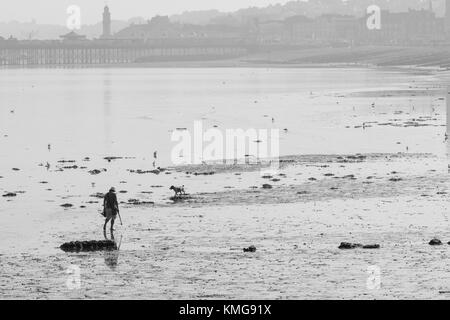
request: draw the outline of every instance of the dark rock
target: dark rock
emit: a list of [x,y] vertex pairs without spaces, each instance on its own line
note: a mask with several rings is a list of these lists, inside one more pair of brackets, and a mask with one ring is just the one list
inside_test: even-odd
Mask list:
[[268,184],[265,184],[261,187],[264,189],[272,189],[273,188],[272,185]]
[[15,197],[18,195],[15,193],[9,192],[5,194],[1,197]]
[[66,252],[78,252],[101,251],[118,250],[117,246],[115,242],[111,240],[105,240],[97,241],[84,241],[80,242],[80,241],[64,243],[64,244],[60,246],[60,249]]
[[135,170],[129,169],[127,170],[131,173],[142,174],[147,174],[152,173],[158,175],[162,172],[161,171],[157,169],[153,170],[146,171],[139,169]]
[[61,207],[65,208],[69,208],[73,207],[73,205],[68,203],[64,204],[62,204]]
[[244,248],[243,251],[247,253],[253,253],[257,251],[255,250],[257,250],[255,246],[251,245],[253,246],[247,247],[249,248]]
[[106,169],[98,170],[100,169],[95,169],[88,172],[92,175],[97,175],[103,172],[104,172],[108,171]]
[[98,193],[90,195],[90,197],[102,199],[105,197],[105,194],[101,193]]
[[122,157],[116,157],[112,156],[110,157],[105,157],[104,160],[108,160],[106,161],[111,162],[113,160],[119,160],[124,158]]
[[195,176],[204,175],[204,176],[213,175],[216,173],[214,172],[202,172],[200,173],[197,172],[193,173]]
[[364,244],[363,249],[380,249],[381,246],[377,244],[372,244],[374,245],[365,245]]
[[356,244],[344,242],[342,242],[339,247],[339,249],[352,249],[361,248],[364,246],[361,244]]
[[78,169],[78,166],[76,165],[72,165],[74,166],[65,166],[61,168],[63,169]]
[[442,244],[441,240],[437,239],[432,239],[429,243],[429,245],[434,246],[438,246],[442,245]]
[[128,202],[128,204],[135,205],[154,205],[154,202],[148,201],[143,201],[136,199],[129,199]]
[[357,155],[353,156],[347,156],[347,159],[350,160],[360,161],[364,161],[367,157],[362,155]]
[[172,201],[176,203],[179,202],[184,202],[184,201],[192,199],[192,197],[188,195],[176,195],[178,196],[173,196],[169,198]]

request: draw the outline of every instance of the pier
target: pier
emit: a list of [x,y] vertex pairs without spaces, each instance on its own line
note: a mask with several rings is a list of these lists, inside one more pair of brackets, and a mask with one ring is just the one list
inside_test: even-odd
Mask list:
[[64,65],[127,64],[139,62],[146,62],[166,60],[191,60],[196,58],[200,59],[209,57],[218,59],[236,57],[246,55],[252,46],[237,39],[232,39],[216,41],[208,39],[208,41],[170,40],[163,39],[159,41],[143,42],[145,41],[107,40],[89,40],[72,42],[58,41],[28,41],[6,40],[0,41],[0,66],[41,66]]

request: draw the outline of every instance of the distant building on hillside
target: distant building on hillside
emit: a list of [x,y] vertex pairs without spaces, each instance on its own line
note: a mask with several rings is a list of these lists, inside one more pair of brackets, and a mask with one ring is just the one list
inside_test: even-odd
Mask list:
[[436,17],[431,7],[429,10],[410,10],[407,12],[392,13],[388,11],[381,11],[381,30],[370,30],[366,29],[361,40],[363,42],[394,44],[404,45],[411,44],[422,44],[439,42],[444,40],[445,31],[444,20]]
[[289,35],[289,43],[294,43],[298,44],[315,42],[318,43],[346,43],[350,44],[355,42],[358,38],[361,32],[361,24],[359,20],[352,16],[329,14],[318,17],[314,19],[309,18],[305,16],[295,16],[288,18],[284,21],[284,25],[288,35]]
[[450,36],[450,0],[446,0],[445,4],[445,8],[444,25],[445,31],[448,37],[449,34]]
[[288,30],[286,30],[285,25],[283,21],[273,20],[270,20],[258,23],[258,34],[257,39],[259,44],[278,44],[285,43],[288,37],[289,37]]
[[[186,45],[192,43],[223,43],[236,42],[252,44],[271,45],[321,45],[346,46],[370,44],[379,45],[433,45],[446,42],[445,38],[450,39],[450,0],[446,0],[447,7],[445,17],[438,18],[434,12],[431,1],[428,9],[414,10],[410,9],[406,12],[390,12],[386,10],[381,12],[381,28],[372,30],[367,27],[367,20],[370,16],[360,17],[348,15],[326,14],[312,18],[301,15],[292,16],[282,20],[263,18],[259,16],[250,16],[240,20],[235,17],[227,16],[218,17],[215,22],[207,25],[199,25],[171,22],[168,16],[156,16],[145,23],[134,23],[111,36],[111,14],[109,9],[106,5],[103,14],[103,32],[101,39],[124,41],[131,43],[164,43],[174,45]],[[82,36],[71,33],[63,38],[67,41],[77,41],[82,40]]]
[[316,26],[314,20],[305,16],[300,15],[298,16],[293,16],[288,18],[284,21],[284,25],[288,35],[291,42],[296,43],[302,43],[311,41],[316,39]]
[[207,39],[245,39],[247,31],[245,28],[241,27],[218,25],[196,25],[176,23],[172,23],[167,16],[156,16],[145,24],[134,24],[120,31],[114,35],[114,38],[119,39],[125,39],[140,40],[146,42],[158,40],[168,40],[197,39],[209,40]]
[[320,16],[316,20],[316,26],[315,39],[320,40],[332,42],[346,42],[353,43],[357,36],[360,27],[356,18],[352,16],[342,15],[328,14]]
[[72,31],[64,35],[61,35],[60,37],[63,41],[68,42],[75,42],[88,40],[86,38],[86,36],[77,34],[75,31]]

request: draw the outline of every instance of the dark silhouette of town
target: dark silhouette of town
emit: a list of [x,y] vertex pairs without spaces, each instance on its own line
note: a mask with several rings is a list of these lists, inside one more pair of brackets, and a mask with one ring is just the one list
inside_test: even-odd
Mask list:
[[[373,52],[379,53],[384,48],[420,47],[429,50],[433,48],[447,48],[450,43],[450,0],[445,0],[446,7],[445,14],[439,18],[433,9],[433,2],[429,0],[429,8],[410,9],[404,12],[393,12],[381,10],[379,16],[380,22],[378,27],[372,28],[368,27],[368,21],[374,13],[366,12],[361,16],[340,14],[323,14],[313,18],[302,15],[295,15],[279,20],[253,18],[239,24],[227,23],[224,19],[208,24],[196,24],[173,22],[166,16],[156,16],[145,23],[132,24],[115,33],[111,31],[111,10],[106,6],[103,13],[103,33],[98,39],[90,39],[75,31],[71,31],[56,40],[19,40],[11,36],[7,39],[0,37],[0,65],[80,65],[103,64],[125,64],[161,61],[217,60],[244,57],[252,54],[276,52],[280,53],[292,50],[307,50],[325,48],[337,48],[346,59],[333,57],[334,62],[357,62],[364,55]],[[297,62],[328,62],[317,59],[303,60],[299,58]],[[447,49],[434,53],[447,56]],[[270,60],[267,55],[258,61]],[[427,51],[427,55],[434,54]],[[368,50],[360,48],[373,48]]]

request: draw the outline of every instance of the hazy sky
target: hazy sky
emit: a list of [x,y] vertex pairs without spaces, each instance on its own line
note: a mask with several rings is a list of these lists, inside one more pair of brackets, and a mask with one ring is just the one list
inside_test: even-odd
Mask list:
[[132,17],[141,16],[147,18],[151,17],[157,14],[168,15],[179,13],[189,10],[217,9],[223,11],[230,11],[245,7],[254,6],[265,6],[270,4],[285,3],[290,0],[110,0],[106,1],[102,0],[0,0],[0,21],[7,22],[14,20],[24,22],[28,22],[34,19],[39,23],[48,23],[65,25],[67,18],[66,10],[69,5],[77,5],[81,8],[82,18],[82,24],[92,24],[100,21],[104,5],[108,4],[112,13],[113,19],[126,20]]

